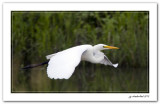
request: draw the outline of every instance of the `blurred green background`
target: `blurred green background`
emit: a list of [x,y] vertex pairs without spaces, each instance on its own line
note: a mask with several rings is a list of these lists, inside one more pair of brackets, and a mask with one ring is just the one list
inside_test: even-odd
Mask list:
[[[148,56],[149,48],[148,50],[149,34],[149,12],[145,11],[140,11],[136,12],[132,11],[128,12],[115,11],[103,12],[77,12],[47,12],[15,11],[11,11],[12,23],[12,35],[12,42],[11,46],[12,50],[12,69],[11,67],[12,75],[12,82],[11,91],[14,92],[134,92],[149,92]],[[81,62],[79,66],[77,66],[75,71],[69,80],[56,80],[47,78],[46,69],[47,65],[42,66],[35,68],[27,70],[22,70],[20,69],[27,65],[40,63],[46,61],[45,56],[49,54],[55,53],[71,47],[84,44],[88,44],[95,45],[101,43],[115,46],[121,48],[118,50],[111,50],[103,51],[108,57],[112,63],[119,63],[118,69],[112,67],[99,64],[94,64],[87,62]]]

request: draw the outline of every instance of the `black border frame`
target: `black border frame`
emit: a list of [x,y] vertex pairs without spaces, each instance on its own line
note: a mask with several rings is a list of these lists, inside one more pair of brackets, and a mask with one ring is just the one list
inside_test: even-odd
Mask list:
[[[144,92],[138,92],[140,91],[135,92],[137,91],[131,92],[133,91],[127,92],[123,91],[125,92],[117,92],[119,91],[113,92],[106,92],[108,91],[104,92],[89,92],[85,91],[81,92],[77,91],[78,92],[70,92],[72,91],[67,92],[61,91],[63,92],[35,92],[37,91],[33,92],[34,91],[30,92],[31,91],[27,92],[25,91],[17,92],[13,92],[12,89],[13,86],[12,85],[13,85],[12,76],[13,71],[12,73],[13,68],[12,70],[13,59],[12,59],[13,57],[12,52],[11,53],[11,93],[79,93],[77,94],[86,93],[142,93],[149,94],[149,81],[150,83],[149,79],[150,75],[149,77],[149,70],[150,72],[149,65],[149,34],[150,36],[149,31],[149,21],[150,17],[148,20],[148,46],[147,44],[148,48],[147,46],[148,50],[148,54],[147,58],[148,56],[147,60],[148,58],[147,63],[147,72],[148,78],[147,76],[148,83],[147,87],[148,91]],[[54,13],[59,12],[96,12],[94,11],[11,11],[11,28],[10,26],[11,30],[11,37],[12,39],[12,30],[13,32],[12,28],[12,24],[13,22],[12,19],[12,13],[15,12],[56,12]],[[120,12],[147,12],[149,17],[149,11],[117,11]],[[117,12],[115,11],[95,11],[98,12]],[[12,42],[11,43],[11,51],[12,51]],[[11,41],[13,40],[9,40]]]

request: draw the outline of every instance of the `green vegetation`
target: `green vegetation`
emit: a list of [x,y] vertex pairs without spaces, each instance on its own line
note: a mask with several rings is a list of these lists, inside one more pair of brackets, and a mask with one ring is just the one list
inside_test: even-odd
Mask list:
[[[148,45],[149,39],[149,12],[12,12],[12,45],[11,43],[12,51],[12,92],[149,92],[148,83],[148,51],[149,53]],[[46,72],[46,66],[38,67],[34,69],[28,70],[19,70],[26,65],[40,63],[46,61],[45,56],[77,45],[88,44],[94,45],[100,43],[116,46],[120,48],[119,50],[113,50],[103,51],[113,63],[119,63],[119,68],[117,69],[108,66],[92,64],[88,62],[81,62],[79,66],[76,69],[72,77],[68,80],[52,80],[47,77]]]

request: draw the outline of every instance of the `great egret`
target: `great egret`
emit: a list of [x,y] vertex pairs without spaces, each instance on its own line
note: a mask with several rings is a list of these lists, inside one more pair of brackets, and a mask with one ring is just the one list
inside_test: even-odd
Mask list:
[[118,62],[117,64],[112,64],[110,60],[101,52],[101,50],[112,49],[120,49],[117,47],[110,46],[103,44],[99,44],[94,46],[90,45],[82,45],[70,48],[59,52],[54,54],[48,55],[47,54],[46,58],[49,59],[47,70],[47,74],[49,78],[54,79],[69,79],[73,73],[76,67],[80,62],[81,60],[88,61],[92,63],[98,63],[106,65],[108,65],[112,66],[116,68],[118,66]]

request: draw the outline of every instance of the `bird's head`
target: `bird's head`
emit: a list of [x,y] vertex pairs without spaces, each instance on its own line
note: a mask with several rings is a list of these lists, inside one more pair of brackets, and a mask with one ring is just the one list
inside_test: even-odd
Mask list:
[[110,46],[103,44],[98,44],[94,46],[94,49],[99,50],[114,49],[120,49],[118,47]]

